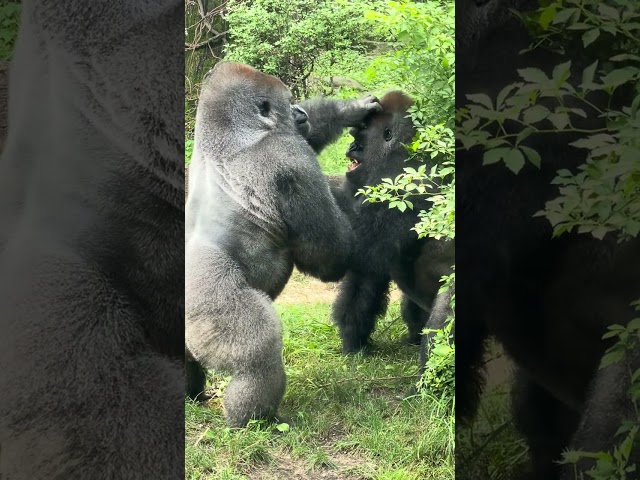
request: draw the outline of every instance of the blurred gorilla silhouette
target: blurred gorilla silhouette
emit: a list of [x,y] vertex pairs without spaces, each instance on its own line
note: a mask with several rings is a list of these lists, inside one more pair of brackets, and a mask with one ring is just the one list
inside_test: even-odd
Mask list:
[[0,479],[157,478],[184,478],[184,109],[181,89],[184,84],[184,3],[175,1],[139,2],[39,2],[21,1],[21,25],[10,70],[8,133],[0,164]]
[[225,62],[217,65],[207,77],[200,96],[196,120],[195,142],[186,210],[186,330],[188,395],[195,399],[205,389],[204,367],[230,373],[233,377],[224,395],[224,410],[229,426],[242,427],[252,418],[269,418],[275,416],[285,390],[285,374],[282,359],[281,325],[271,302],[279,295],[291,275],[294,265],[301,271],[325,281],[336,281],[343,275],[348,263],[353,236],[346,217],[339,209],[321,172],[315,153],[337,138],[344,128],[360,124],[368,114],[381,108],[376,98],[371,96],[355,101],[315,99],[291,107],[291,93],[281,81],[245,65]]
[[[564,448],[609,452],[620,438],[614,436],[622,421],[636,419],[633,405],[627,393],[629,382],[623,371],[640,367],[637,351],[628,357],[625,364],[597,370],[607,343],[601,339],[609,324],[627,324],[635,315],[629,304],[640,295],[640,246],[638,240],[619,244],[610,235],[599,241],[589,235],[566,234],[554,239],[549,221],[533,215],[558,195],[558,187],[550,183],[560,168],[574,170],[586,160],[583,151],[567,146],[577,137],[558,133],[554,138],[530,136],[526,144],[539,152],[543,161],[539,170],[528,163],[517,176],[499,164],[483,166],[481,149],[457,152],[456,247],[456,415],[459,426],[474,418],[484,385],[483,357],[487,338],[494,336],[519,368],[512,392],[514,419],[530,448],[531,470],[527,479],[574,479],[573,467],[556,465]],[[467,94],[485,93],[494,99],[503,87],[518,80],[517,68],[536,67],[548,71],[567,59],[540,49],[520,54],[531,42],[527,31],[509,11],[509,7],[525,11],[539,6],[535,1],[496,0],[479,2],[465,0],[457,11],[457,108],[465,107]],[[466,464],[458,444],[460,478],[475,478],[473,466]],[[591,111],[584,124],[603,127],[602,121]],[[640,448],[637,440],[631,455],[632,462],[640,461]],[[592,466],[590,459],[579,462],[578,471],[584,473]]]

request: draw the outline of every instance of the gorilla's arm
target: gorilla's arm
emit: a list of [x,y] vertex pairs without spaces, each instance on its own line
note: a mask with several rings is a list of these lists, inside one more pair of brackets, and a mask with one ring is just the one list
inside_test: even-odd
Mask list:
[[338,207],[320,171],[310,169],[281,175],[276,180],[281,213],[288,229],[289,240],[295,264],[299,270],[325,281],[337,281],[343,276],[350,261],[351,248],[354,243],[353,231],[346,216]]
[[382,107],[375,96],[367,96],[357,100],[338,100],[322,98],[316,98],[304,101],[299,105],[305,109],[308,116],[308,121],[311,127],[306,139],[317,154],[324,148],[337,140],[345,128],[360,126],[370,113],[381,111]]
[[355,214],[355,207],[354,209],[355,202],[353,190],[347,183],[344,175],[324,175],[329,185],[332,194],[340,209],[349,216]]

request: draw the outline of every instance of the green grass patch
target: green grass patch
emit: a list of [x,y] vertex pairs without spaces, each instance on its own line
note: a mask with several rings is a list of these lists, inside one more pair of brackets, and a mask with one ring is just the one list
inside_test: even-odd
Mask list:
[[[456,437],[457,478],[461,480],[474,480],[478,478],[490,480],[508,480],[522,476],[528,468],[528,449],[524,440],[517,431],[513,423],[510,392],[512,380],[510,376],[502,381],[488,387],[481,398],[477,417],[471,425],[459,428]],[[489,347],[489,357],[500,363],[504,358],[501,348],[492,342]],[[490,362],[487,368],[492,368]]]
[[[340,352],[340,342],[336,328],[330,323],[330,304],[317,303],[300,305],[276,305],[284,330],[284,354],[288,383],[281,413],[293,421],[289,431],[279,431],[276,426],[256,422],[243,429],[230,429],[225,425],[218,396],[206,406],[186,402],[186,463],[188,479],[285,479],[289,477],[315,479],[424,480],[454,478],[452,451],[453,443],[453,420],[437,402],[423,398],[401,399],[414,382],[418,358],[418,347],[404,345],[403,340],[406,330],[400,318],[399,306],[394,302],[372,338],[376,348],[374,354],[345,357]],[[210,378],[213,393],[220,394],[229,378],[212,373]]]
[[320,154],[318,158],[323,173],[328,174],[345,174],[350,160],[347,160],[345,155],[351,142],[353,141],[353,137],[346,132],[334,143],[326,147]]

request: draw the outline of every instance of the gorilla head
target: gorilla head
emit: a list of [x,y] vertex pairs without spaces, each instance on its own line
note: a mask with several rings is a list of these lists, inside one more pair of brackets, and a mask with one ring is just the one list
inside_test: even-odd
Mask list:
[[[232,130],[238,133],[233,138],[234,145],[226,145],[234,149],[250,140],[254,142],[261,131],[264,136],[270,131],[289,132],[296,129],[305,136],[309,134],[310,127],[307,121],[308,117],[305,110],[296,105],[292,105],[292,95],[288,88],[277,78],[263,73],[247,65],[229,62],[221,62],[208,72],[203,83],[196,120],[210,132]],[[239,108],[238,98],[251,98],[250,105]],[[226,143],[230,138],[224,138]]]
[[394,176],[403,171],[408,154],[404,145],[409,144],[415,135],[415,129],[411,120],[407,115],[407,110],[414,102],[402,92],[394,91],[386,94],[380,102],[383,108],[381,112],[372,113],[366,120],[363,126],[351,129],[350,133],[354,138],[354,142],[350,145],[346,155],[351,161],[346,174],[347,181],[357,187],[379,183],[381,178],[390,175]]

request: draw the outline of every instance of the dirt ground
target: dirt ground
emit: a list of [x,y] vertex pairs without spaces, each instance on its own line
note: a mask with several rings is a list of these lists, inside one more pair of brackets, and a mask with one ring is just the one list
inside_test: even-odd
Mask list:
[[[282,456],[278,457],[278,465],[274,467],[253,472],[248,475],[251,480],[280,480],[284,479],[293,480],[350,480],[355,477],[349,474],[349,470],[361,469],[366,462],[364,459],[342,453],[329,453],[330,461],[335,464],[335,469],[328,469],[320,468],[310,471],[308,467],[303,460],[298,460],[294,459],[289,456]],[[354,478],[362,478],[359,474]],[[372,471],[376,467],[372,465]]]
[[[287,285],[281,295],[277,298],[276,303],[288,305],[295,304],[320,303],[332,303],[336,298],[338,291],[338,283],[324,283],[312,277],[304,275],[296,270],[294,270],[293,274]],[[401,293],[395,285],[390,292],[390,301],[400,300]]]

